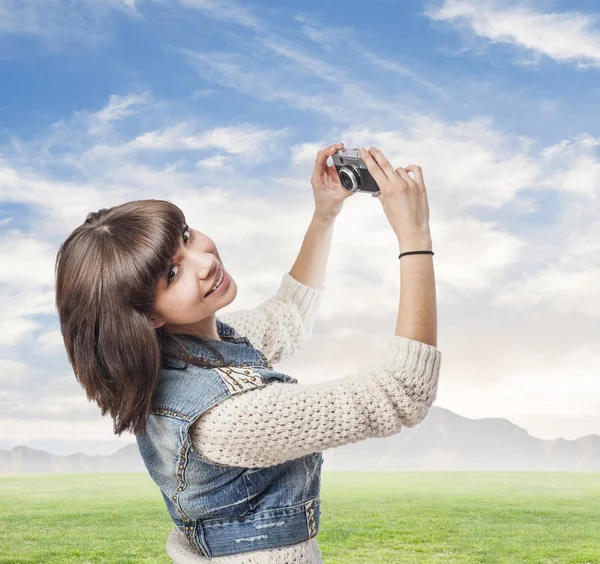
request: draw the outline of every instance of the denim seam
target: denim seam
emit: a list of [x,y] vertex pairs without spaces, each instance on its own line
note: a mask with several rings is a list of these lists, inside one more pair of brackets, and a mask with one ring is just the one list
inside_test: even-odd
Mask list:
[[[307,505],[315,507],[321,503],[320,495],[316,497],[296,505],[283,508],[270,509],[255,513],[244,517],[244,521],[260,521],[278,517],[281,513],[290,515],[304,513],[305,515],[307,511],[306,507]],[[206,528],[215,528],[239,524],[239,519],[216,518],[203,520],[203,526]]]
[[183,428],[184,440],[189,443],[188,452],[196,458],[204,463],[223,468],[233,468],[233,466],[219,463],[208,459],[203,456],[194,449],[193,442],[189,434],[189,429],[199,418],[211,408],[218,404],[222,400],[230,397],[230,392],[226,389],[216,398],[213,404],[201,413],[196,414],[185,420],[188,424]]
[[180,496],[185,489],[187,485],[185,481],[185,471],[187,464],[186,444],[184,441],[179,452],[179,456],[177,462],[178,467],[176,472],[177,482],[178,483],[176,491],[171,495],[171,499],[180,515],[184,521],[189,521],[189,518],[180,503]]
[[172,498],[184,522],[184,533],[191,545],[202,554],[208,556],[207,548],[200,541],[198,537],[198,519],[190,519],[182,508],[179,498],[185,491],[187,484],[185,477],[185,471],[187,468],[187,461],[189,458],[189,454],[191,447],[187,440],[187,429],[183,428],[184,434],[182,448],[181,446],[177,472],[178,484],[177,492]]

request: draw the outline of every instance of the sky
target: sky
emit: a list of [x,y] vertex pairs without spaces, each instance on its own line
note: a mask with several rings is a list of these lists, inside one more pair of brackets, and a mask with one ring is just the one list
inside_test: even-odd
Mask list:
[[[73,452],[109,453],[134,440],[132,435],[113,436],[111,419],[87,400],[67,361],[54,303],[54,262],[59,244],[93,211],[138,199],[166,199],[180,206],[192,226],[216,241],[224,265],[238,284],[238,296],[222,312],[253,307],[272,296],[295,260],[314,209],[310,178],[318,149],[340,141],[347,147],[379,147],[394,166],[421,165],[427,187],[436,284],[441,372],[436,404],[471,419],[505,418],[544,440],[600,434],[600,352],[597,342],[600,314],[600,9],[596,0],[437,0],[432,2],[387,0],[364,2],[175,0],[0,0],[0,260],[0,449],[23,444],[61,454]],[[337,217],[321,305],[311,339],[276,368],[308,384],[345,376],[378,362],[395,330],[400,279],[397,240],[378,200],[356,193]]]

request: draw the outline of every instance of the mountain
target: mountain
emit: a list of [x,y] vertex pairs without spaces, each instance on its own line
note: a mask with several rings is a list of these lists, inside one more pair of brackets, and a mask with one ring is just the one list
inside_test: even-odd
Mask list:
[[[560,439],[546,440],[533,437],[525,430],[505,419],[489,418],[474,420],[463,417],[441,407],[433,406],[425,420],[415,428],[403,428],[400,433],[390,437],[370,439],[324,451],[323,471],[532,471],[561,471],[600,472],[600,435],[590,435],[573,440]],[[136,444],[130,444],[111,455],[89,455],[80,453],[63,456],[19,446],[9,450],[0,450],[0,474],[107,472],[146,472]]]
[[101,455],[90,455],[79,453],[68,455],[56,455],[40,450],[31,449],[25,446],[18,446],[10,450],[0,450],[0,474],[57,473],[115,472],[145,472],[146,469],[140,455],[136,443],[121,448],[116,453],[107,456]]
[[329,450],[324,453],[323,471],[441,471],[559,471],[600,472],[600,436],[593,434],[573,440],[562,439],[546,440],[533,437],[524,429],[503,418],[468,419],[443,408],[434,406],[422,423],[413,428],[403,428],[400,433],[389,437],[372,439]]

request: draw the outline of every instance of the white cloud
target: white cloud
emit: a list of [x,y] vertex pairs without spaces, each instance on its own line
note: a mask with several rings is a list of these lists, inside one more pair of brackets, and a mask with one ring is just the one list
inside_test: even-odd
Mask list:
[[111,95],[108,103],[98,112],[91,115],[91,119],[95,118],[101,121],[111,121],[123,119],[140,111],[139,106],[147,103],[148,99],[148,93],[137,95],[131,95],[125,96]]
[[[33,317],[43,314],[51,314],[55,313],[53,291],[46,286],[37,286],[32,284],[20,285],[15,280],[10,283],[0,285],[0,310],[2,314],[0,318],[0,349],[10,351],[43,325]],[[48,254],[45,259],[51,258]]]
[[596,205],[600,203],[600,162],[598,158],[600,143],[600,138],[595,138],[588,134],[582,134],[577,139],[561,142],[547,148],[543,154],[549,164],[560,163],[560,167],[548,181],[548,186],[558,186],[562,190],[589,204],[592,203]]
[[214,155],[214,156],[203,159],[197,162],[197,166],[201,167],[212,168],[220,168],[224,166],[232,160],[228,157],[223,155]]
[[34,234],[28,234],[15,230],[0,233],[0,261],[5,267],[0,272],[0,331],[0,349],[9,350],[42,325],[33,316],[54,313],[53,279],[53,256],[55,251],[52,245],[42,239],[42,233],[38,240]]
[[330,118],[350,119],[340,101],[336,104],[331,96],[320,94],[305,94],[302,90],[294,88],[292,84],[274,71],[256,64],[255,56],[239,57],[226,53],[206,53],[198,51],[180,50],[187,57],[191,65],[197,70],[198,74],[204,76],[208,73],[212,79],[219,84],[238,90],[254,98],[269,101],[280,101],[300,109],[325,115]]
[[[232,22],[245,27],[258,31],[262,30],[262,23],[248,8],[241,3],[233,0],[178,0],[182,5],[205,13],[217,19],[227,22]],[[165,0],[152,0],[161,2]]]
[[48,242],[35,238],[35,233],[28,234],[15,230],[9,230],[0,234],[0,261],[5,267],[0,270],[0,284],[15,284],[21,287],[31,284],[42,285],[53,285],[53,261],[49,258],[53,248]]
[[134,0],[0,0],[0,35],[30,36],[38,38],[50,49],[59,49],[72,42],[94,43],[108,38],[105,23],[109,16],[116,10],[132,15],[137,15]]
[[[24,165],[23,169],[18,170],[9,165],[4,164],[0,156],[0,197],[3,201],[16,202],[30,206],[44,217],[45,221],[54,223],[54,234],[57,228],[63,230],[65,225],[70,225],[79,220],[83,221],[90,209],[99,209],[110,195],[110,190],[106,190],[80,182],[76,183],[50,179],[40,174],[31,171],[31,167]],[[51,227],[47,222],[43,227],[47,232]],[[50,157],[46,156],[40,158],[40,162]],[[5,247],[6,253],[11,250]]]
[[302,32],[310,39],[328,51],[335,50],[340,43],[348,44],[347,37],[352,36],[356,40],[356,28],[351,26],[324,27],[320,22],[313,19],[307,14],[297,14],[293,18],[302,24],[301,27]]
[[495,43],[512,44],[526,50],[534,55],[534,59],[526,62],[537,62],[540,56],[544,55],[560,63],[574,63],[579,68],[585,68],[589,66],[600,67],[600,29],[597,25],[600,20],[597,14],[584,14],[573,11],[558,13],[542,13],[530,2],[511,2],[495,0],[444,0],[441,5],[429,8],[424,13],[433,20],[450,22],[458,26],[464,26],[478,36]]
[[0,358],[0,382],[4,389],[18,386],[20,380],[26,372],[27,368],[27,365],[24,361],[6,358]]
[[[33,331],[41,327],[41,323],[35,321],[29,318],[28,315],[20,311],[11,313],[5,311],[0,318],[0,330],[1,348],[9,351],[25,340],[26,337],[30,336]],[[12,297],[7,297],[6,293],[0,294],[0,306],[5,309],[12,298],[20,299],[24,296],[19,292],[12,292]],[[34,313],[39,313],[42,311],[35,311]]]
[[320,143],[312,142],[310,143],[300,143],[293,146],[291,158],[294,164],[307,164],[314,165],[318,151],[326,146],[326,142]]
[[[50,441],[71,442],[79,437],[90,442],[99,441],[113,441],[118,444],[118,440],[112,431],[112,420],[107,416],[103,418],[99,416],[93,420],[87,421],[78,421],[75,429],[72,421],[67,418],[61,421],[50,421],[46,418],[37,416],[24,419],[18,419],[4,418],[0,419],[0,436],[5,438],[16,444],[26,444],[42,440]],[[131,439],[132,435],[124,432],[120,439]]]
[[159,5],[168,10],[186,8],[227,23],[233,23],[257,31],[262,29],[259,19],[245,6],[232,0],[42,0],[0,0],[0,35],[24,35],[38,38],[50,49],[56,50],[63,48],[70,43],[92,43],[109,39],[111,31],[110,18],[114,13],[121,13],[129,17],[142,18],[144,5]]
[[198,89],[200,90],[196,90],[192,93],[191,98],[195,100],[209,96],[217,91],[214,89]]
[[59,329],[45,332],[38,337],[38,342],[42,352],[49,354],[64,354],[64,341],[61,333]]
[[165,130],[151,131],[143,134],[126,144],[124,148],[165,151],[183,151],[192,150],[196,151],[214,148],[222,149],[233,155],[245,154],[255,156],[259,160],[264,160],[264,154],[274,147],[288,131],[287,129],[276,130],[259,128],[251,124],[244,124],[236,126],[219,127],[200,133],[192,133],[190,124],[180,123]]

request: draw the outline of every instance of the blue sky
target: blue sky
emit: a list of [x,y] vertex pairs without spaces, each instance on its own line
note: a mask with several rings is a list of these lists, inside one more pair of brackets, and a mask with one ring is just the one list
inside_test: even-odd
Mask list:
[[[438,295],[438,345],[444,356],[437,404],[470,418],[505,417],[541,438],[573,438],[600,431],[600,381],[595,374],[599,360],[594,336],[600,309],[600,225],[598,218],[600,179],[600,11],[596,2],[473,0],[338,2],[240,2],[209,0],[0,0],[0,253],[6,268],[0,278],[0,406],[0,448],[25,444],[66,451],[84,446],[88,452],[110,452],[132,437],[112,438],[111,426],[85,398],[67,364],[53,304],[53,261],[59,244],[92,211],[134,199],[164,197],[180,205],[194,227],[213,237],[240,290],[230,309],[251,307],[274,294],[283,273],[291,269],[312,213],[311,171],[317,150],[331,143],[380,147],[395,165],[421,164],[428,187]],[[358,197],[350,198],[336,224],[323,301],[312,339],[293,357],[278,366],[306,383],[341,377],[373,362],[384,352],[385,337],[394,332],[399,280],[395,237],[377,201]]]

